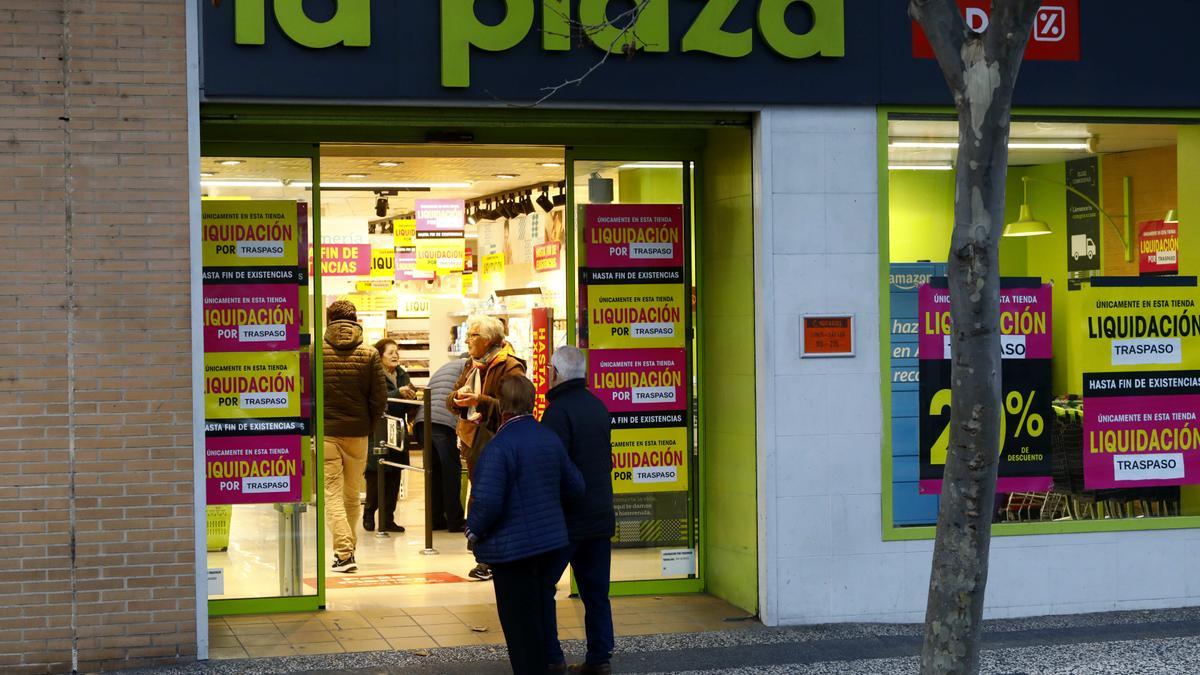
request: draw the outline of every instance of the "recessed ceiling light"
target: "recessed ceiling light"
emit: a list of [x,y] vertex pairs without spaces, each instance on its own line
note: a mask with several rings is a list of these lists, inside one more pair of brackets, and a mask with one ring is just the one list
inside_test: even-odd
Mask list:
[[383,167],[390,168],[400,166],[402,162],[396,161],[388,160],[386,161],[382,161],[378,162],[378,166]]
[[241,160],[235,160],[229,159],[231,160],[223,160],[219,162],[221,165],[228,166],[237,166],[245,163]]
[[500,173],[495,174],[495,178],[500,179],[508,180],[509,179],[514,179],[518,177],[518,174]]
[[562,163],[556,162],[544,162],[539,165],[545,168],[560,168],[563,166]]
[[201,177],[212,177],[216,175],[214,172],[202,171],[200,174]]
[[359,179],[366,178],[369,174],[361,173],[347,173],[344,177],[354,179]]

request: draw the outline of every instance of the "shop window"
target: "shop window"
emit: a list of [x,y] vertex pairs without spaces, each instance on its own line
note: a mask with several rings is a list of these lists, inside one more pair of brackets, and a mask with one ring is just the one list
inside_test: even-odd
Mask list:
[[[1200,128],[1185,124],[1017,118],[1012,125],[1005,216],[1006,227],[1000,250],[1002,284],[1003,432],[994,522],[1022,524],[998,532],[1087,530],[1099,521],[1140,521],[1200,515],[1200,434],[1193,430],[1200,416],[1200,321],[1194,320],[1200,240],[1186,230],[1200,209],[1186,187],[1200,178]],[[885,470],[892,531],[935,524],[949,415],[950,344],[944,275],[953,221],[957,123],[953,120],[893,116],[888,120],[887,229],[889,331],[882,339],[887,361],[885,395],[890,397],[890,472]]]

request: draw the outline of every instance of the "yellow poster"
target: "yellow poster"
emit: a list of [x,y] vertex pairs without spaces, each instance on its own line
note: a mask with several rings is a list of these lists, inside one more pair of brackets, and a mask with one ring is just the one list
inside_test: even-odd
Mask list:
[[355,285],[356,291],[364,293],[375,292],[383,292],[392,290],[394,286],[394,280],[390,279],[374,279],[370,280],[363,280],[357,281]]
[[394,248],[410,248],[415,246],[416,223],[415,219],[393,219]]
[[639,348],[667,348],[684,346],[684,286],[679,284],[651,284],[605,285],[589,284],[587,289],[588,341],[589,347],[608,349]]
[[394,248],[379,248],[373,247],[371,250],[371,267],[370,276],[374,278],[379,278],[391,280],[395,279],[395,253]]
[[229,419],[299,417],[301,392],[299,353],[291,351],[243,353],[207,353],[204,358],[205,412],[206,420]]
[[464,269],[465,243],[464,238],[418,238],[416,242],[416,271],[421,272],[435,272],[440,274],[460,272]]
[[504,278],[505,267],[504,254],[502,253],[491,254],[483,255],[480,260],[480,269],[483,281],[493,284],[502,282]]
[[1071,294],[1078,303],[1076,315],[1082,323],[1081,330],[1076,331],[1081,372],[1184,370],[1200,369],[1200,314],[1196,307],[1197,289],[1193,287],[1160,286],[1112,287],[1085,285],[1084,289]]
[[202,264],[206,267],[295,267],[298,263],[297,202],[290,200],[204,200],[202,204]]
[[615,494],[684,491],[688,490],[688,477],[687,430],[684,426],[663,428],[612,429],[613,487]]

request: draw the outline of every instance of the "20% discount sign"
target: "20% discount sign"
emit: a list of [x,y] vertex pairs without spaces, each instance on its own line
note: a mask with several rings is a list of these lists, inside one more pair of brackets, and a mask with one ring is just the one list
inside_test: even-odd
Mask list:
[[[1030,453],[1032,443],[1043,435],[1045,428],[1045,417],[1034,406],[1037,391],[1010,390],[1004,394],[1004,412],[1001,416],[1000,433],[1000,453],[1012,456]],[[940,389],[932,398],[928,412],[932,417],[945,416],[945,424],[930,449],[930,459],[932,464],[945,464],[949,447],[951,394],[951,389]],[[1017,418],[1016,424],[1011,426],[1009,420],[1013,417]]]

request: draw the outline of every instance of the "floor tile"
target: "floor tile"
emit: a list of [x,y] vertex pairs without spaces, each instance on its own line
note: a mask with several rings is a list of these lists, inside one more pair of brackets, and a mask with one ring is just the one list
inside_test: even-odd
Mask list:
[[439,646],[433,638],[425,637],[417,637],[413,638],[399,638],[386,641],[393,649],[410,651],[436,648]]
[[382,651],[392,649],[387,640],[380,638],[376,639],[358,640],[339,640],[338,642],[342,645],[346,652]]
[[321,621],[325,626],[331,630],[367,629],[373,627],[367,620],[360,617],[340,617],[338,618],[322,618]]
[[215,647],[209,649],[209,658],[213,660],[230,659],[243,659],[249,657],[246,651],[240,647]]
[[245,650],[250,658],[293,656],[297,653],[294,648],[288,644],[277,644],[273,645],[246,646]]
[[482,638],[475,634],[466,634],[462,635],[434,636],[434,639],[440,647],[454,647],[483,644]]
[[405,615],[394,615],[396,616],[376,617],[367,617],[368,623],[375,627],[392,626],[390,627],[403,626],[412,626],[416,625],[416,621],[412,617]]
[[298,631],[287,635],[286,638],[288,642],[294,645],[298,645],[316,643],[323,643],[336,641],[335,635],[331,632],[327,630],[311,630],[309,631]]
[[250,624],[232,625],[230,626],[234,634],[238,636],[251,635],[270,635],[281,636],[282,634],[277,626],[271,622],[264,624]]
[[317,619],[309,619],[303,622],[279,624],[277,626],[280,632],[285,636],[297,633],[306,632],[327,631],[330,627],[327,623]]
[[463,625],[463,621],[458,617],[450,614],[444,615],[420,615],[413,618],[418,625],[425,626],[455,624]]
[[422,637],[429,637],[425,630],[418,626],[402,626],[382,627],[376,629],[380,636],[387,639]]
[[241,645],[237,637],[233,635],[212,635],[210,632],[210,648],[240,648]]
[[248,648],[252,646],[269,646],[274,645],[287,644],[286,640],[281,635],[277,634],[262,634],[242,635],[236,636],[242,646]]
[[333,654],[346,652],[345,648],[337,641],[330,641],[328,642],[318,642],[294,645],[297,654],[306,655]]

